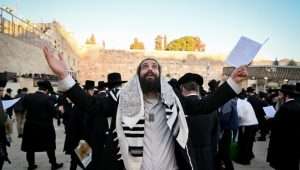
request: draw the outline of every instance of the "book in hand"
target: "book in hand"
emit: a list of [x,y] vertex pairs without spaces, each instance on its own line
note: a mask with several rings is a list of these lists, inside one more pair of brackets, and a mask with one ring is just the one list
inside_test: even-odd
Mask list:
[[75,149],[76,150],[74,150],[78,158],[81,162],[84,167],[86,168],[88,166],[92,159],[92,150],[88,143],[84,140],[80,140],[79,144],[78,145]]
[[263,107],[263,109],[265,113],[267,118],[274,118],[274,117],[276,113],[276,111],[273,106],[265,106],[267,107]]

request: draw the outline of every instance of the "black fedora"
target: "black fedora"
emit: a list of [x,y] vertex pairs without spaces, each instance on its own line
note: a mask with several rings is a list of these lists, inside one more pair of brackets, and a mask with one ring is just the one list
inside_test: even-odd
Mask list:
[[250,86],[251,87],[247,87],[246,92],[250,93],[254,93],[255,91],[255,89],[254,88]]
[[186,83],[190,82],[194,82],[198,84],[200,86],[204,85],[203,84],[203,79],[201,75],[193,73],[188,73],[184,74],[178,81],[178,84],[179,86]]
[[49,92],[53,92],[54,90],[52,85],[50,81],[48,80],[44,80],[44,81]]
[[7,81],[5,80],[0,80],[0,87],[4,88],[6,85]]
[[300,83],[296,83],[296,92],[300,93]]
[[4,73],[0,73],[0,87],[4,88],[5,87],[7,83],[7,79]]
[[287,84],[283,84],[285,85],[282,85],[280,91],[285,94],[292,95],[300,95],[300,92],[296,90],[296,85]]
[[98,81],[98,84],[97,89],[100,90],[105,89],[107,86],[105,82],[103,81]]
[[49,91],[53,90],[51,83],[47,80],[40,80],[37,82],[37,86],[42,90],[47,90]]
[[85,90],[88,90],[96,88],[95,87],[95,82],[91,80],[86,80],[84,85],[83,86]]
[[216,89],[219,85],[220,83],[221,82],[214,79],[213,79],[208,82],[208,86],[212,89]]
[[121,83],[125,83],[128,81],[123,81],[121,77],[121,74],[117,72],[112,72],[114,73],[109,73],[107,76],[107,82],[105,84],[109,87],[114,87],[112,86],[123,84]]

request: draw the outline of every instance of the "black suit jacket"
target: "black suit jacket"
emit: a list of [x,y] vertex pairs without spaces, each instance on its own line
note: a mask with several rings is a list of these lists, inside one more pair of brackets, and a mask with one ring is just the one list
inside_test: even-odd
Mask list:
[[272,121],[271,132],[270,140],[268,149],[267,160],[273,168],[279,169],[283,168],[284,169],[293,169],[289,167],[299,166],[300,152],[300,124],[299,126],[300,118],[300,104],[296,100],[292,100],[282,104]]
[[[194,159],[194,169],[197,170],[213,170],[214,168],[217,149],[218,133],[218,124],[217,111],[213,112],[214,113],[187,117],[187,121],[189,129],[189,142],[190,150],[191,154]],[[193,100],[200,100],[199,96],[190,96],[187,98],[196,98]],[[194,106],[189,106],[192,107]]]
[[48,95],[38,91],[38,92],[31,94],[26,95],[22,103],[25,110],[27,111],[26,116],[26,120],[24,126],[24,131],[22,143],[22,147],[21,147],[23,151],[41,151],[54,150],[56,146],[55,143],[55,130],[53,124],[53,119],[55,115],[55,110],[54,105],[51,101]]
[[233,98],[237,95],[227,82],[225,82],[213,93],[206,97],[201,99],[192,97],[181,97],[181,101],[183,105],[185,112],[185,114],[192,116],[211,113],[216,110],[223,105],[228,101]]
[[87,141],[91,147],[93,156],[92,157],[92,161],[87,169],[90,170],[115,170],[122,169],[123,165],[116,159],[112,159],[112,152],[118,152],[116,151],[111,151],[111,138],[107,120],[107,116],[112,116],[108,113],[116,112],[116,106],[111,99],[105,96],[87,96],[81,88],[77,84],[65,93],[80,110],[84,113],[82,120],[85,125],[85,133],[87,136]]
[[188,145],[190,154],[192,158],[193,165],[195,170],[213,170],[215,165],[215,159],[217,150],[218,134],[218,126],[217,109],[223,105],[229,100],[237,95],[227,83],[223,83],[215,92],[204,98],[201,98],[195,95],[190,96],[186,97],[181,96],[181,99],[185,113],[188,114],[187,121],[189,128],[189,141]]

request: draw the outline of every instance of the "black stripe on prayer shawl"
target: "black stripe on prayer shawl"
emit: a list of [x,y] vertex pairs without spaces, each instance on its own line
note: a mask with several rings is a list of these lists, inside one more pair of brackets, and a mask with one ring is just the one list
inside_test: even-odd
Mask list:
[[139,138],[143,138],[144,136],[144,134],[136,134],[126,133],[127,132],[124,133],[126,137]]
[[[172,128],[172,133],[174,137],[177,137],[179,133],[179,129],[180,130],[178,121],[180,121],[178,119],[179,115],[178,115],[177,115],[175,120],[173,124],[171,130]],[[177,107],[178,114],[179,114],[179,107]]]
[[170,116],[172,113],[172,111],[170,110],[166,110],[166,116]]
[[128,150],[131,155],[137,157],[142,157],[143,155],[143,147],[139,146],[129,146],[129,150]]
[[172,112],[168,111],[166,111],[166,117],[169,118],[171,116]]
[[123,130],[126,131],[126,130],[129,131],[144,131],[144,127],[135,127],[131,128],[127,126],[123,126]]
[[169,106],[165,104],[166,109],[165,109],[167,117],[168,116],[172,114],[172,109],[174,105],[171,105]]

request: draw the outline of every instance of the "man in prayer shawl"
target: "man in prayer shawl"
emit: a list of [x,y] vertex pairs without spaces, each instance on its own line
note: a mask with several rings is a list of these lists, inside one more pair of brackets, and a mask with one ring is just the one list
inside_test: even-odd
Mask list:
[[[187,149],[188,129],[181,103],[171,87],[161,74],[161,67],[155,58],[146,58],[139,64],[136,75],[121,90],[118,104],[116,120],[116,136],[115,141],[118,141],[119,151],[116,157],[117,161],[122,161],[127,170],[193,170],[192,159]],[[94,99],[88,99],[82,90],[66,72],[67,67],[61,54],[57,58],[46,48],[44,48],[45,57],[51,69],[61,80],[59,84],[61,91],[65,91],[69,98],[76,104],[87,112],[94,112],[103,113],[103,103]],[[210,113],[238,94],[241,90],[240,83],[246,78],[248,74],[245,67],[240,67],[234,70],[230,78],[212,95],[205,99],[197,101],[184,100],[184,104],[188,105],[192,102],[200,107],[195,108],[198,114]],[[103,162],[104,155],[100,156],[103,152],[103,141],[98,141],[96,145],[91,145],[92,149],[98,148],[98,170],[108,162]],[[104,115],[98,114],[99,118],[97,124],[103,124],[103,129],[108,125],[104,120]],[[99,136],[104,136],[105,131],[102,131],[103,134],[99,133]]]

